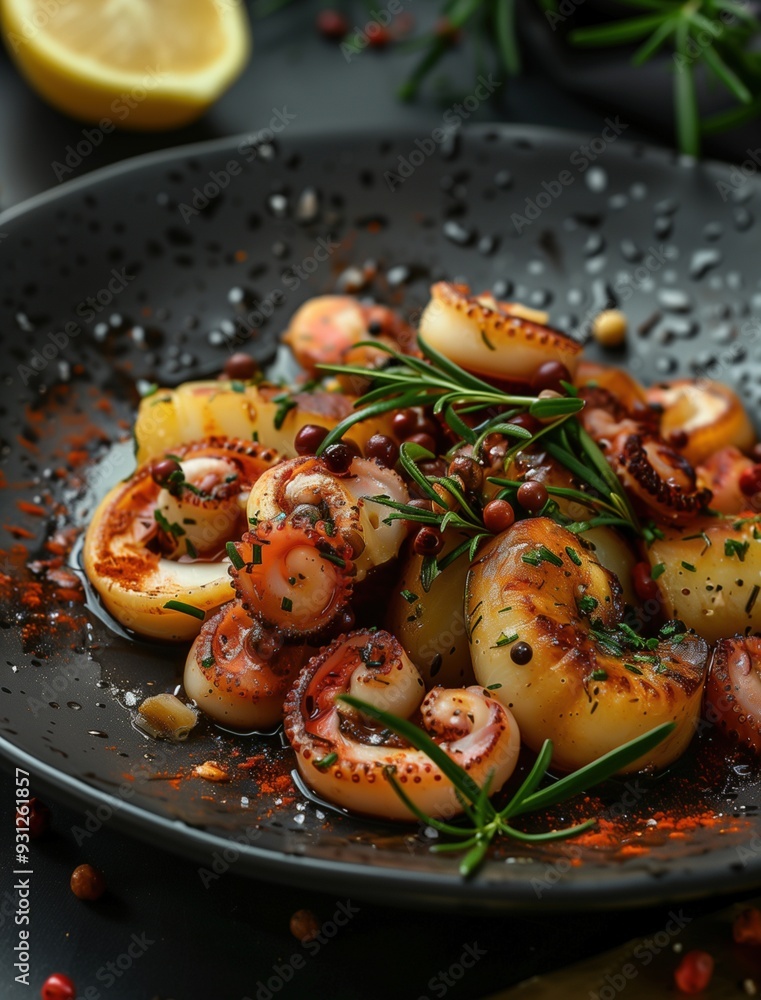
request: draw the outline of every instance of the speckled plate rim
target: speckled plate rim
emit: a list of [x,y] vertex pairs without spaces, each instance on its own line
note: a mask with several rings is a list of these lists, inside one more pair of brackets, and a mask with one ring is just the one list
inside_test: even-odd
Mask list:
[[[644,867],[630,865],[616,875],[608,867],[599,881],[557,880],[551,893],[538,895],[529,878],[510,880],[488,878],[488,867],[476,878],[466,881],[454,875],[406,870],[402,867],[360,865],[335,859],[312,858],[236,843],[236,872],[266,881],[333,892],[346,891],[362,898],[399,903],[401,893],[405,904],[425,908],[444,905],[461,910],[526,910],[611,909],[653,905],[761,887],[761,853],[746,862],[731,862],[726,848],[707,854],[716,863],[706,864],[706,855]],[[32,774],[36,786],[50,797],[86,808],[103,806],[111,812],[110,822],[124,831],[195,861],[210,861],[215,853],[229,848],[231,841],[124,801],[55,768],[0,736],[0,767],[17,766]],[[136,156],[77,178],[28,199],[0,214],[0,227],[88,188],[125,175],[195,156],[229,152],[245,137],[236,135]],[[548,144],[572,149],[590,138],[583,132],[519,124],[488,123],[464,127],[463,133],[477,138],[494,132],[507,141],[530,141],[540,148]],[[624,143],[610,150],[613,160],[637,149],[640,156],[666,169],[698,167],[708,171],[728,172],[732,166],[715,160],[695,161],[668,148],[639,143]],[[335,142],[382,140],[375,130],[370,128],[334,133]],[[291,142],[325,140],[325,134],[305,126]],[[420,130],[401,129],[394,138],[414,140]]]

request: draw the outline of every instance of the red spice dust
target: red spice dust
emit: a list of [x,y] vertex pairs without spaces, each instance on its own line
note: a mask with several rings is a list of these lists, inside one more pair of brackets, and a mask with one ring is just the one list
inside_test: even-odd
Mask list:
[[49,513],[45,508],[37,504],[22,500],[17,500],[17,508],[22,512],[33,516],[44,517]]

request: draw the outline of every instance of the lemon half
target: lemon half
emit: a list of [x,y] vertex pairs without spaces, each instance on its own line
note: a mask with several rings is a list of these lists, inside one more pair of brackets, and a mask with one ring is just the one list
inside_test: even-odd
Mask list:
[[117,127],[132,129],[161,129],[181,126],[198,117],[238,76],[250,55],[251,37],[243,0],[0,0],[0,22],[7,48],[32,86],[53,106],[78,119],[99,124],[106,118]]

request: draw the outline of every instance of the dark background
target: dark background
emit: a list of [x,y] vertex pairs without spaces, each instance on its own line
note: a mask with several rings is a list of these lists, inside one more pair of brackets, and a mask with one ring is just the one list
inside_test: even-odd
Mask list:
[[[128,838],[108,824],[78,846],[71,828],[84,825],[85,817],[53,801],[53,832],[34,844],[32,986],[13,984],[7,867],[0,896],[0,997],[35,997],[47,975],[60,970],[74,978],[80,996],[154,1000],[269,1000],[256,984],[273,976],[295,954],[302,953],[306,964],[274,995],[287,998],[442,997],[442,981],[430,982],[459,959],[467,944],[486,952],[451,990],[453,999],[476,998],[664,926],[670,906],[631,912],[506,916],[408,912],[352,900],[360,912],[313,958],[288,931],[290,914],[306,906],[322,921],[329,921],[342,898],[243,880],[230,871],[205,889],[195,865]],[[147,151],[265,127],[276,107],[297,115],[292,131],[347,131],[374,123],[380,132],[419,126],[423,135],[440,121],[442,103],[469,92],[474,76],[473,53],[459,47],[435,73],[417,104],[400,105],[393,93],[417,57],[398,51],[365,51],[348,66],[338,47],[318,37],[312,23],[320,4],[302,2],[255,24],[255,55],[244,76],[200,122],[179,132],[154,135],[112,134],[68,178]],[[631,123],[628,140],[667,141],[669,124],[668,67],[656,67],[633,87],[623,58],[565,57],[556,36],[526,10],[525,32],[532,54],[527,75],[506,87],[491,106],[482,106],[475,117],[570,128],[595,134],[606,115],[620,114]],[[83,126],[49,109],[24,85],[5,54],[0,52],[0,208],[6,208],[58,183],[53,167],[80,138]],[[71,869],[86,860],[106,873],[109,894],[98,904],[80,903],[67,888]],[[111,987],[101,969],[124,953],[134,933],[154,942]],[[0,846],[9,845],[13,823],[13,789],[8,774],[0,773]],[[714,142],[710,154],[739,159],[755,135],[752,130]],[[691,918],[725,903],[727,899],[688,903],[683,909]],[[433,19],[433,5],[410,1],[406,7],[421,23]],[[2,865],[7,866],[11,847],[2,847]]]

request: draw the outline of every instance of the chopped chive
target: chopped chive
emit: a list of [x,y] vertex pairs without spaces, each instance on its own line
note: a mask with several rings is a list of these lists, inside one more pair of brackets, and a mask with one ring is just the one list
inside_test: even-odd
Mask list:
[[664,563],[658,563],[652,567],[651,572],[651,579],[656,580],[666,571],[666,567]]
[[556,566],[562,566],[562,558],[557,555],[543,545],[539,545],[536,549],[531,552],[525,553],[522,557],[522,562],[538,567],[544,562],[548,562]]
[[243,382],[236,380],[232,381],[230,386],[232,390],[237,393],[241,393],[245,392],[245,385]]
[[501,683],[494,683],[496,684],[489,685],[487,686],[487,690],[496,690],[501,689],[502,685]]
[[519,637],[519,633],[514,633],[508,636],[507,637],[503,632],[497,640],[494,648],[503,646],[515,642]]
[[197,558],[197,551],[195,547],[189,538],[186,538],[185,542],[187,554],[193,559]]
[[638,667],[634,664],[630,663],[624,663],[624,668],[633,673],[638,675],[642,675],[643,671]]
[[574,548],[570,546],[566,546],[565,550],[567,554],[573,563],[577,566],[582,565],[582,560],[578,553]]
[[486,347],[491,351],[495,351],[496,349],[493,343],[489,339],[486,334],[483,328],[480,333],[482,340]]
[[342,568],[346,567],[346,560],[333,552],[321,552],[318,554],[323,558],[333,563]]
[[262,544],[254,544],[252,547],[252,565],[262,565]]
[[281,603],[281,609],[286,612],[291,612],[293,607],[293,603],[291,599],[283,596]]
[[202,659],[201,663],[201,667],[208,668],[212,666],[215,665],[216,661],[214,656],[209,656]]
[[603,669],[596,669],[592,672],[591,676],[593,680],[604,680],[608,679],[608,673]]
[[186,603],[172,599],[163,605],[164,609],[174,610],[195,618],[201,620],[205,619],[205,612],[201,609]]
[[599,603],[596,598],[595,598],[590,595],[583,595],[578,602],[578,607],[582,614],[588,614],[595,610],[598,607]]
[[314,766],[321,770],[325,770],[334,764],[338,759],[337,753],[331,752],[323,758],[314,762]]
[[725,539],[724,552],[727,557],[737,556],[740,562],[744,562],[750,543],[746,541],[741,542],[736,539]]
[[407,589],[403,589],[400,593],[400,596],[407,602],[411,604],[418,600],[418,596]]
[[690,572],[696,572],[696,567],[692,564],[682,560],[681,564],[684,569]]
[[479,626],[483,619],[483,615],[480,615],[470,630],[469,638],[472,638],[473,634],[478,626]]
[[508,612],[512,610],[512,606],[506,606],[498,611],[497,613],[500,614],[506,612]]
[[757,584],[754,585],[745,607],[745,613],[749,615],[751,614],[755,606],[761,588]]
[[185,530],[176,522],[169,522],[163,514],[160,509],[154,509],[154,519],[161,529],[167,534],[176,538],[185,535]]
[[231,563],[236,570],[240,570],[245,566],[245,562],[238,551],[234,542],[231,541],[226,543],[226,551]]

